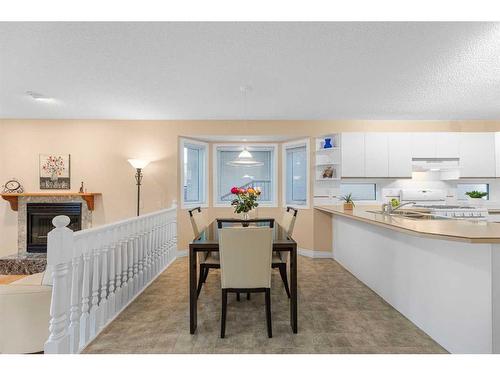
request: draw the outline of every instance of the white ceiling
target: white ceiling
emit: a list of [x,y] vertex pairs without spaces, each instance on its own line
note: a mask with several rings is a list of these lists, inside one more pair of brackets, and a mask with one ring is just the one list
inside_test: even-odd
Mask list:
[[[500,119],[500,23],[374,23],[0,23],[0,118],[173,119],[495,119]],[[38,102],[27,96],[25,91],[33,91],[57,99],[56,103]],[[239,88],[243,86],[252,86],[245,96]]]

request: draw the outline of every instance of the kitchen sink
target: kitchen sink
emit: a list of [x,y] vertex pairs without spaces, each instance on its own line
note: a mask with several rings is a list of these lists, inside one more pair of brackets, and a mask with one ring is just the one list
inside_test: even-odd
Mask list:
[[426,213],[416,211],[406,210],[397,211],[388,213],[381,210],[367,210],[366,212],[384,215],[395,217],[402,217],[410,219],[427,220],[441,220],[452,219],[447,217],[434,215]]

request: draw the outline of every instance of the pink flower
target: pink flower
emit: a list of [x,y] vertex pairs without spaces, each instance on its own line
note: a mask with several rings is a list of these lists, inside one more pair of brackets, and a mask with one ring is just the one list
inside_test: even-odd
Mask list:
[[237,187],[232,187],[231,189],[231,193],[234,194],[238,194],[239,192],[239,188]]

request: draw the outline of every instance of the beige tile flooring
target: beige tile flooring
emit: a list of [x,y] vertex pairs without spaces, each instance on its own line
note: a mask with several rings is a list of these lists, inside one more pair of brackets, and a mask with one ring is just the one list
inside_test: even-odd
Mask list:
[[267,339],[263,295],[254,294],[249,302],[244,298],[237,303],[235,295],[230,295],[225,339],[220,339],[220,283],[218,270],[211,270],[198,302],[198,328],[195,335],[189,335],[188,291],[187,280],[187,258],[178,259],[168,269],[86,348],[85,353],[447,353],[443,348],[333,260],[299,257],[299,333],[294,335],[289,324],[289,304],[278,271],[273,271],[272,305],[273,339]]

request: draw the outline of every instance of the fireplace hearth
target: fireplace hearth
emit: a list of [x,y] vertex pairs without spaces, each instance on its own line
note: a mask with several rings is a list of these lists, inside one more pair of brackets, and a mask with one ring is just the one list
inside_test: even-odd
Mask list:
[[70,224],[67,226],[74,231],[82,230],[82,204],[74,202],[64,203],[27,203],[26,213],[27,211],[27,228],[26,251],[29,253],[46,253],[47,249],[47,234],[53,229],[52,220],[55,216],[62,215],[67,215],[70,219]]

